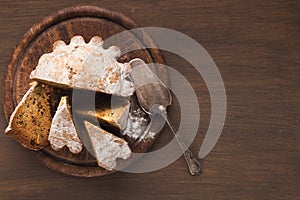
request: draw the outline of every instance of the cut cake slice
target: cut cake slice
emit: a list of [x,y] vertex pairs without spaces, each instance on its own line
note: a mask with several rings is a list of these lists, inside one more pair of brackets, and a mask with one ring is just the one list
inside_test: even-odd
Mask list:
[[65,146],[67,146],[72,153],[77,154],[81,152],[82,150],[82,143],[78,135],[73,121],[71,112],[67,97],[65,96],[63,97],[62,97],[56,112],[53,118],[51,126],[50,133],[48,139],[52,148],[56,151],[60,150],[61,149]]
[[45,85],[35,82],[32,83],[30,88],[25,94],[19,103],[16,107],[10,118],[8,127],[6,129],[4,133],[12,137],[23,146],[31,150],[38,150],[42,148],[48,144],[48,137],[52,119],[51,115],[51,111],[49,103],[49,98],[45,90],[49,91],[49,87]]
[[115,134],[120,135],[121,131],[125,129],[127,125],[127,121],[129,114],[130,106],[130,101],[126,98],[122,98],[104,94],[97,94],[95,97],[94,105],[90,105],[89,101],[86,97],[86,93],[82,93],[81,95],[76,95],[76,97],[71,97],[73,98],[72,102],[74,106],[72,109],[74,113],[79,115],[89,121],[98,121],[103,129],[107,131]]
[[117,137],[114,135],[87,121],[84,121],[88,134],[90,138],[91,142],[95,155],[94,155],[96,159],[99,166],[111,171],[115,169],[117,165],[117,158],[128,159],[131,155],[131,150],[127,143],[124,139]]

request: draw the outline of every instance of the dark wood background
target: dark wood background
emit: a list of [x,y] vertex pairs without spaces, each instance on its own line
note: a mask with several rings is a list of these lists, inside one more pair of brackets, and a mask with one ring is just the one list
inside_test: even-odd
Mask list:
[[[237,0],[215,1],[206,0],[192,1],[114,1],[110,0],[96,1],[36,1],[12,1],[2,0],[0,6],[0,81],[3,80],[7,63],[15,46],[21,39],[24,33],[34,24],[56,10],[75,5],[94,5],[115,10],[130,17],[142,26],[153,26],[169,28],[182,32],[193,38],[207,50],[217,65],[223,78],[227,94],[228,108],[225,126],[219,141],[213,150],[204,160],[204,173],[198,177],[192,177],[187,173],[185,163],[182,157],[168,167],[151,173],[139,174],[118,173],[110,176],[91,178],[77,178],[60,174],[45,167],[35,158],[36,154],[26,150],[4,134],[0,134],[0,199],[82,199],[86,198],[109,199],[265,199],[300,199],[300,38],[300,1],[241,1]],[[199,98],[201,113],[201,120],[198,134],[191,147],[194,152],[198,152],[210,119],[210,106],[208,92],[200,76],[181,59],[169,53],[165,53],[167,64],[179,71],[190,81]],[[170,108],[171,119],[179,124],[180,110],[176,104]],[[172,137],[166,128],[164,133],[153,148],[157,148]],[[2,133],[7,124],[1,106],[0,111],[0,132]]]

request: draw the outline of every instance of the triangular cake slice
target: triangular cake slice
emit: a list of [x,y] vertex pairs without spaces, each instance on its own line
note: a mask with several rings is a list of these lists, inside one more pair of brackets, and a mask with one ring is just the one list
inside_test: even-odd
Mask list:
[[124,139],[117,137],[114,135],[87,121],[84,121],[88,133],[90,137],[91,142],[95,155],[94,155],[97,160],[98,165],[110,171],[115,169],[117,165],[117,158],[128,159],[131,155],[131,150],[127,143]]
[[81,152],[82,148],[82,143],[78,135],[73,121],[71,112],[67,97],[65,96],[63,97],[62,97],[56,112],[53,118],[51,126],[50,133],[48,139],[50,143],[52,148],[56,151],[60,150],[61,149],[65,146],[67,146],[72,153],[77,154]]
[[121,103],[111,106],[105,103],[102,103],[101,106],[98,106],[94,109],[82,109],[74,110],[75,113],[78,114],[91,121],[96,120],[101,124],[101,127],[108,131],[113,133],[120,134],[122,130],[126,128],[128,116],[129,115],[130,103],[129,101],[125,101]]
[[25,94],[15,109],[10,118],[9,124],[5,131],[6,134],[11,136],[22,145],[27,148],[33,150],[38,150],[42,148],[48,144],[48,137],[52,119],[48,96],[45,88],[48,86],[34,82],[30,88]]
[[128,101],[128,104],[119,107],[113,108],[104,107],[100,109],[95,109],[94,111],[90,110],[84,111],[85,110],[79,111],[78,110],[78,114],[84,115],[87,119],[94,117],[98,118],[97,119],[104,128],[115,133],[119,133],[126,128],[128,115],[129,115],[129,111],[130,105]]
[[120,134],[122,130],[126,129],[128,116],[129,116],[130,104],[129,100],[121,98],[114,97],[112,100],[110,96],[105,95],[99,95],[96,97],[95,108],[87,107],[83,107],[85,106],[75,108],[72,110],[76,113],[90,121],[96,120],[97,119],[103,129],[116,134]]

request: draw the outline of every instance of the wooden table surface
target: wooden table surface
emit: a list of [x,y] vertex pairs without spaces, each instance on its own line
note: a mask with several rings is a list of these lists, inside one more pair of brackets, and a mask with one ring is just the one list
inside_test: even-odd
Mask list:
[[[109,199],[270,199],[300,199],[300,34],[300,1],[241,1],[237,0],[215,1],[204,0],[194,1],[183,0],[165,1],[114,1],[110,0],[96,1],[40,1],[14,1],[2,0],[0,6],[0,68],[0,82],[5,75],[6,67],[15,46],[30,27],[51,13],[66,7],[78,5],[94,5],[118,11],[130,17],[142,26],[153,26],[174,29],[190,36],[202,45],[212,57],[220,70],[226,89],[228,106],[225,125],[221,137],[213,150],[204,160],[204,173],[198,177],[192,177],[187,173],[185,163],[182,157],[169,166],[158,171],[140,174],[132,174],[120,172],[110,176],[90,178],[79,178],[64,175],[46,168],[35,158],[36,154],[25,149],[7,136],[0,134],[0,199]],[[165,53],[167,63],[183,74],[191,83],[199,98],[201,113],[201,121],[197,136],[191,147],[192,151],[198,152],[207,129],[211,112],[208,93],[203,81],[193,68],[187,66],[183,60],[169,53]],[[154,149],[172,137],[166,127],[160,140],[155,144]],[[171,118],[175,121],[180,115],[180,110],[176,105],[170,108]],[[0,132],[3,133],[7,123],[0,107]]]

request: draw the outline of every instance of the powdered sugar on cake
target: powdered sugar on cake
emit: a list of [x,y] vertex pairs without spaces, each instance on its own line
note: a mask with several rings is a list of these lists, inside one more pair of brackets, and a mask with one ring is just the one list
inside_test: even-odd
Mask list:
[[62,97],[60,104],[53,118],[49,136],[48,139],[53,150],[57,151],[61,149],[65,146],[67,146],[72,153],[77,154],[81,152],[82,148],[82,144],[77,133],[75,126],[73,122],[70,109],[67,104],[67,99],[66,97]]
[[117,62],[117,58],[122,54],[120,50],[117,46],[112,46],[107,49],[103,49],[103,41],[99,36],[95,36],[86,44],[82,36],[74,36],[71,40],[70,44],[66,45],[63,41],[60,40],[53,44],[53,52],[42,55],[35,70],[31,73],[30,78],[34,80],[41,81],[58,87],[67,88],[79,88],[121,96],[131,96],[134,91],[134,85],[128,78],[131,72],[131,68],[129,63],[121,63]]

